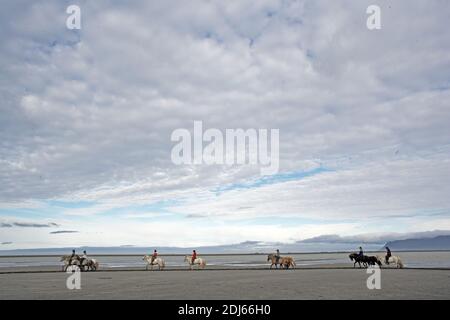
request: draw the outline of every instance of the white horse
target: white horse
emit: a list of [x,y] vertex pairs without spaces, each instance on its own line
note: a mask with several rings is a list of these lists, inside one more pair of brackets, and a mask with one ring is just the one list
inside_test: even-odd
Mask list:
[[70,264],[71,265],[72,265],[80,267],[80,259],[78,255],[75,255],[72,259],[71,255],[63,255],[60,260],[60,262],[64,262],[64,264],[62,267],[62,271],[66,271]]
[[185,256],[185,257],[184,261],[188,263],[190,267],[190,270],[193,270],[193,266],[196,265],[198,265],[198,268],[204,269],[206,265],[206,261],[205,260],[201,258],[196,258],[192,263],[192,256]]
[[[395,265],[397,269],[398,268],[402,268],[405,266],[399,256],[390,256],[388,261],[389,263],[389,265]],[[379,255],[377,255],[378,260],[384,264],[384,265],[388,265],[386,262],[385,256]]]
[[99,264],[97,260],[96,259],[92,259],[88,258],[88,259],[83,261],[82,268],[86,267],[88,272],[90,269],[91,271],[95,271],[99,268]]
[[146,269],[147,271],[149,265],[151,266],[151,270],[153,270],[153,266],[156,265],[158,265],[158,270],[163,270],[165,266],[165,262],[163,258],[157,257],[152,261],[152,256],[150,255],[145,255],[143,259],[144,260],[147,262]]

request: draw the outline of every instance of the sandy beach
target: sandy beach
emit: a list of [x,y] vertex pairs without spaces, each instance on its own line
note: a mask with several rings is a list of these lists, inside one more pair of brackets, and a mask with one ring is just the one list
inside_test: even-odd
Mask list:
[[390,269],[381,270],[381,290],[368,290],[365,282],[369,276],[364,269],[322,269],[270,270],[217,270],[183,271],[104,271],[81,273],[81,290],[67,290],[66,285],[67,274],[60,272],[38,272],[6,273],[0,274],[0,299],[356,299],[448,299],[450,295],[450,270]]

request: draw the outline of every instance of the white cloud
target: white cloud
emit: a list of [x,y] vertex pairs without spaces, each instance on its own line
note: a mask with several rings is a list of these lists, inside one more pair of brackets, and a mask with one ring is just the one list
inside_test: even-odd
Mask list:
[[[20,1],[4,4],[0,16],[0,97],[2,101],[0,108],[0,206],[6,215],[13,206],[26,208],[46,200],[93,201],[96,205],[89,209],[63,209],[63,216],[86,218],[107,213],[111,209],[175,199],[179,201],[174,213],[214,216],[216,220],[242,219],[272,215],[319,219],[330,222],[353,218],[360,225],[373,217],[410,216],[436,210],[448,215],[448,178],[450,103],[448,18],[450,8],[439,1],[378,1],[382,11],[382,30],[369,32],[366,27],[366,9],[370,1],[342,1],[327,1],[149,2],[124,5],[113,1],[84,2],[80,4],[82,12],[82,30],[78,32],[65,29],[65,3],[57,1],[31,4]],[[307,170],[321,166],[336,170],[300,180],[284,182],[247,190],[230,191],[217,196],[211,191],[220,186],[257,179],[260,170],[255,167],[176,167],[170,161],[170,133],[176,128],[192,128],[193,120],[202,120],[208,128],[280,128],[281,172]],[[438,218],[430,216],[429,228],[437,228]]]

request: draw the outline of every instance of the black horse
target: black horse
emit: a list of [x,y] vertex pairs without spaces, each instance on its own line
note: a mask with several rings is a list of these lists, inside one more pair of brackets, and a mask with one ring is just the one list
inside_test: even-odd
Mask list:
[[353,261],[354,261],[354,268],[356,265],[356,263],[358,263],[360,268],[361,268],[361,262],[366,269],[369,265],[373,265],[374,266],[376,264],[381,267],[381,263],[376,256],[367,256],[363,255],[362,257],[357,253],[351,253],[349,256],[350,260]]
[[357,253],[354,252],[349,255],[350,260],[353,261],[354,261],[354,269],[356,265],[356,263],[358,263],[360,268],[361,268],[361,263],[363,263],[363,266],[366,267],[367,267],[367,263],[364,258],[366,256],[362,256],[362,257]]
[[376,256],[365,256],[363,257],[367,259],[366,260],[368,264],[368,265],[375,266],[376,263],[380,268],[382,264]]

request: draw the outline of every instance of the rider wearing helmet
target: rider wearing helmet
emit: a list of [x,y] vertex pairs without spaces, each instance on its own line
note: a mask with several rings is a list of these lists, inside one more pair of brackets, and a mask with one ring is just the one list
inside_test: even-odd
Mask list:
[[158,254],[157,250],[155,249],[151,257],[151,264],[153,264],[154,260],[157,258]]
[[86,251],[84,249],[83,254],[80,259],[80,266],[83,266],[83,262],[85,261],[88,262],[88,259]]
[[359,248],[360,252],[359,250],[359,257],[362,259],[364,256],[363,250],[361,246]]
[[391,252],[389,248],[389,247],[386,246],[386,255],[385,260],[386,264],[389,264],[389,259],[391,256]]
[[76,254],[75,250],[72,250],[72,253],[69,259],[69,261],[68,265],[71,265],[73,259],[75,258]]
[[280,252],[278,248],[276,251],[275,257],[276,259],[276,264],[278,264],[280,259]]
[[197,255],[196,250],[193,250],[192,259],[192,263],[193,265],[196,259],[197,259]]

